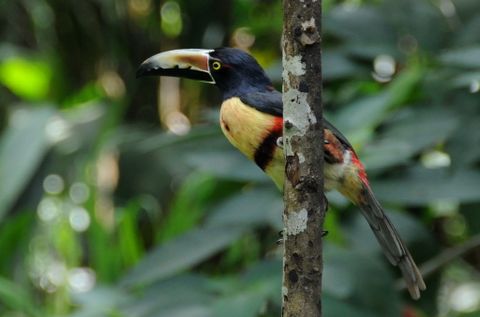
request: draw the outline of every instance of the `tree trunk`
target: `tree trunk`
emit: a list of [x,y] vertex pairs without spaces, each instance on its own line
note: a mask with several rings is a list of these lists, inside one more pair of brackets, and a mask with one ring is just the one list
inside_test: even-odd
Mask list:
[[323,129],[322,106],[321,43],[321,0],[284,0],[283,59],[283,83],[284,127],[283,141],[286,163],[284,194],[285,208],[283,216],[284,222],[284,257],[282,294],[283,298],[282,317],[321,317],[321,282],[323,265],[322,260],[322,236],[325,211],[325,204],[323,192]]

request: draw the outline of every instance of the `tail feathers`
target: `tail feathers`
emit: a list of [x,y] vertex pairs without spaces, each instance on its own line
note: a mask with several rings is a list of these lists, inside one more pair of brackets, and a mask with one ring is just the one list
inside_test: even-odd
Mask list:
[[363,214],[373,231],[382,248],[383,251],[388,259],[394,266],[398,266],[401,271],[409,292],[412,298],[416,299],[420,298],[420,291],[425,290],[426,286],[420,272],[413,259],[409,251],[399,235],[397,231],[383,210],[383,209],[368,186],[365,186],[361,197],[363,198],[359,204]]

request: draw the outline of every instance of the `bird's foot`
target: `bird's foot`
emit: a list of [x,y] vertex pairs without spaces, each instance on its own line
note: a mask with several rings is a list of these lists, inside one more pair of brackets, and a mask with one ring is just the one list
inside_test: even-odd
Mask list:
[[324,231],[326,230],[322,231],[321,237],[326,237],[329,233],[329,231]]
[[282,230],[278,232],[279,239],[276,242],[277,245],[283,244],[284,240],[284,230]]
[[283,149],[283,137],[279,137],[278,139],[277,137],[276,144],[279,148]]

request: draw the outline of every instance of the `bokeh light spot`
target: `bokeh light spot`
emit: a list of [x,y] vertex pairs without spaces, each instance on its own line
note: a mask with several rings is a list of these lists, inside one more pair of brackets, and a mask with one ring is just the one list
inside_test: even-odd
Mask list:
[[142,17],[148,15],[149,12],[151,8],[151,0],[129,0],[128,3],[129,12],[133,15],[135,16]]
[[118,99],[124,96],[126,91],[124,82],[118,73],[114,71],[105,71],[100,75],[99,82],[104,91],[107,96],[114,99]]
[[93,288],[95,284],[96,280],[95,272],[89,268],[75,268],[70,270],[68,278],[68,283],[72,291],[80,293],[87,292]]
[[183,135],[187,134],[190,130],[191,126],[189,119],[182,113],[178,111],[174,111],[172,112],[167,114],[166,118],[165,119],[165,123],[169,130],[173,133],[177,135]]
[[373,65],[374,71],[373,76],[376,81],[381,82],[389,82],[394,74],[396,69],[396,64],[395,60],[392,56],[388,55],[378,55],[374,60]]
[[37,214],[40,220],[44,221],[45,222],[49,222],[54,220],[58,217],[60,213],[59,202],[54,198],[50,197],[46,197],[41,200],[37,208]]
[[66,120],[65,120],[59,116],[54,116],[48,123],[45,128],[46,135],[48,139],[49,139],[51,143],[56,143],[61,141],[69,137],[70,133],[70,127]]
[[174,1],[167,1],[161,8],[161,13],[160,11],[161,19],[161,26],[162,30],[167,36],[172,37],[177,37],[182,31],[183,26],[181,14],[181,9],[178,3]]
[[69,194],[70,199],[76,204],[82,204],[86,202],[89,199],[90,195],[90,190],[88,186],[84,183],[80,182],[76,182],[70,187]]
[[449,301],[451,306],[453,310],[460,312],[467,313],[476,311],[480,306],[480,284],[469,283],[458,286],[452,293]]
[[57,194],[61,193],[64,189],[64,181],[62,177],[56,174],[51,174],[46,177],[43,182],[43,187],[45,191],[46,192],[50,194]]
[[242,28],[237,28],[234,32],[232,38],[232,42],[233,46],[240,48],[244,50],[248,50],[255,42],[255,36],[249,29],[245,27],[240,27]]
[[425,167],[430,169],[441,168],[447,167],[451,165],[451,160],[450,155],[442,151],[434,150],[426,153],[421,156],[421,161],[422,163]]
[[75,207],[70,211],[69,218],[69,222],[71,226],[74,230],[78,232],[82,232],[88,229],[89,226],[91,221],[90,216],[87,211],[83,208],[79,207]]
[[480,81],[478,80],[472,80],[471,84],[470,85],[470,92],[473,93],[478,93],[480,90]]
[[57,287],[65,284],[67,276],[66,274],[67,272],[66,268],[64,264],[56,261],[50,264],[47,269],[46,276],[49,282]]
[[455,6],[451,0],[440,0],[439,5],[440,10],[445,17],[450,18],[456,15],[456,10]]

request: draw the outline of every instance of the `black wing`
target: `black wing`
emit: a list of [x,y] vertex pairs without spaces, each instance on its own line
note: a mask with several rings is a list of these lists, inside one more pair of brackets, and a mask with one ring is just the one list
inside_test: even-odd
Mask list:
[[276,116],[282,116],[283,111],[282,94],[275,90],[274,91],[262,92],[257,92],[245,94],[239,97],[242,102],[262,112],[270,114]]
[[[276,116],[283,116],[283,107],[282,94],[275,90],[276,91],[264,92],[258,92],[246,94],[240,97],[240,100],[244,103],[262,112],[270,114]],[[351,144],[343,134],[329,122],[324,118],[324,128],[329,129],[339,140],[343,144],[348,148],[352,148]]]

